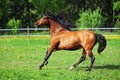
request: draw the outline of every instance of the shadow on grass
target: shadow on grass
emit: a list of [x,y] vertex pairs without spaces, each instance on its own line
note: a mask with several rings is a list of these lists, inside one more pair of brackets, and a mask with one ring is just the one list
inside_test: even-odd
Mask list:
[[[94,69],[108,69],[112,70],[115,69],[119,69],[120,71],[120,65],[112,65],[108,64],[110,65],[97,66],[93,66]],[[82,70],[80,69],[86,68],[87,70],[88,66],[85,67],[77,67],[77,70]]]
[[[109,65],[105,65],[93,66],[93,69],[108,69],[112,70],[116,69],[120,70],[120,65],[113,65],[107,64]],[[49,69],[54,70],[56,70],[60,69],[58,70],[64,69],[69,70],[69,67],[67,66],[58,66],[54,67],[48,67],[43,69],[47,70],[51,70]],[[77,71],[82,70],[87,70],[88,68],[88,66],[80,66],[75,68]],[[46,76],[46,75],[45,74],[45,76]]]
[[95,66],[92,68],[101,69],[112,69],[110,70],[115,69],[120,69],[120,65],[104,65],[102,66]]

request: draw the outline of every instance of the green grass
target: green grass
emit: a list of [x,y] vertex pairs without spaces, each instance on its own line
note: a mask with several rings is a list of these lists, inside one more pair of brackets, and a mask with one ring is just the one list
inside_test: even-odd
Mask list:
[[46,66],[41,70],[38,69],[38,67],[42,61],[47,50],[49,45],[49,36],[43,36],[39,37],[31,37],[30,40],[30,44],[28,44],[27,38],[23,37],[5,38],[0,38],[0,80],[120,80],[120,39],[107,39],[107,48],[103,51],[101,55],[98,55],[97,53],[97,49],[98,45],[97,44],[93,50],[93,52],[96,58],[92,71],[90,72],[85,71],[90,63],[89,58],[89,57],[81,64],[76,68],[71,71],[69,69],[70,66],[76,62],[77,62],[81,55],[82,50],[72,51],[65,51],[63,50],[54,52],[50,58],[49,60],[49,64]]

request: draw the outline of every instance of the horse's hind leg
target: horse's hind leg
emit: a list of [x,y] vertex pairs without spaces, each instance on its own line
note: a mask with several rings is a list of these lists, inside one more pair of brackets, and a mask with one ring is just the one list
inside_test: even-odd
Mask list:
[[91,63],[90,64],[90,65],[86,71],[91,71],[95,58],[92,52],[93,51],[86,51],[88,54],[90,58]]
[[74,65],[70,67],[70,70],[74,69],[76,67],[82,62],[86,59],[86,53],[84,49],[83,48],[83,52],[81,57],[78,62],[74,64]]

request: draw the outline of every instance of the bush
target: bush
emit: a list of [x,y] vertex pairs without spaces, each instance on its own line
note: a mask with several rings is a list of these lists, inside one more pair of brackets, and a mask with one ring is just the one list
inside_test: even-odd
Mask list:
[[81,12],[79,15],[80,17],[77,21],[76,23],[78,27],[83,28],[91,28],[100,27],[100,26],[102,23],[103,19],[101,15],[100,14],[100,9],[99,8],[94,11],[89,10],[91,9],[84,11],[86,12]]
[[13,16],[13,19],[10,19],[7,24],[7,25],[10,29],[14,29],[16,30],[12,30],[11,33],[16,34],[17,34],[18,30],[17,30],[19,27],[21,23],[21,20],[16,20]]

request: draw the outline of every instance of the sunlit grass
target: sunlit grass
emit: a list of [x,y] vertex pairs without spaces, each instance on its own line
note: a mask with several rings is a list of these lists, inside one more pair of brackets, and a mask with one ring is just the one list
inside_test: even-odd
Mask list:
[[44,70],[40,70],[38,69],[40,64],[44,58],[45,55],[49,45],[49,40],[50,36],[42,36],[40,37],[30,37],[30,42],[28,45],[28,39],[25,37],[4,38],[0,38],[0,80],[119,80],[120,78],[120,58],[120,53],[119,55],[120,49],[120,38],[108,38],[107,36],[107,46],[105,50],[100,54],[102,55],[97,54],[97,50],[98,46],[97,44],[93,50],[93,54],[94,53],[96,59],[94,65],[94,66],[91,72],[87,72],[85,71],[90,63],[90,60],[88,56],[87,59],[75,69],[71,71],[70,72],[69,67],[73,64],[78,61],[81,55],[82,50],[72,51],[64,51],[64,50],[53,52],[53,53],[49,60],[49,64],[42,69]]

